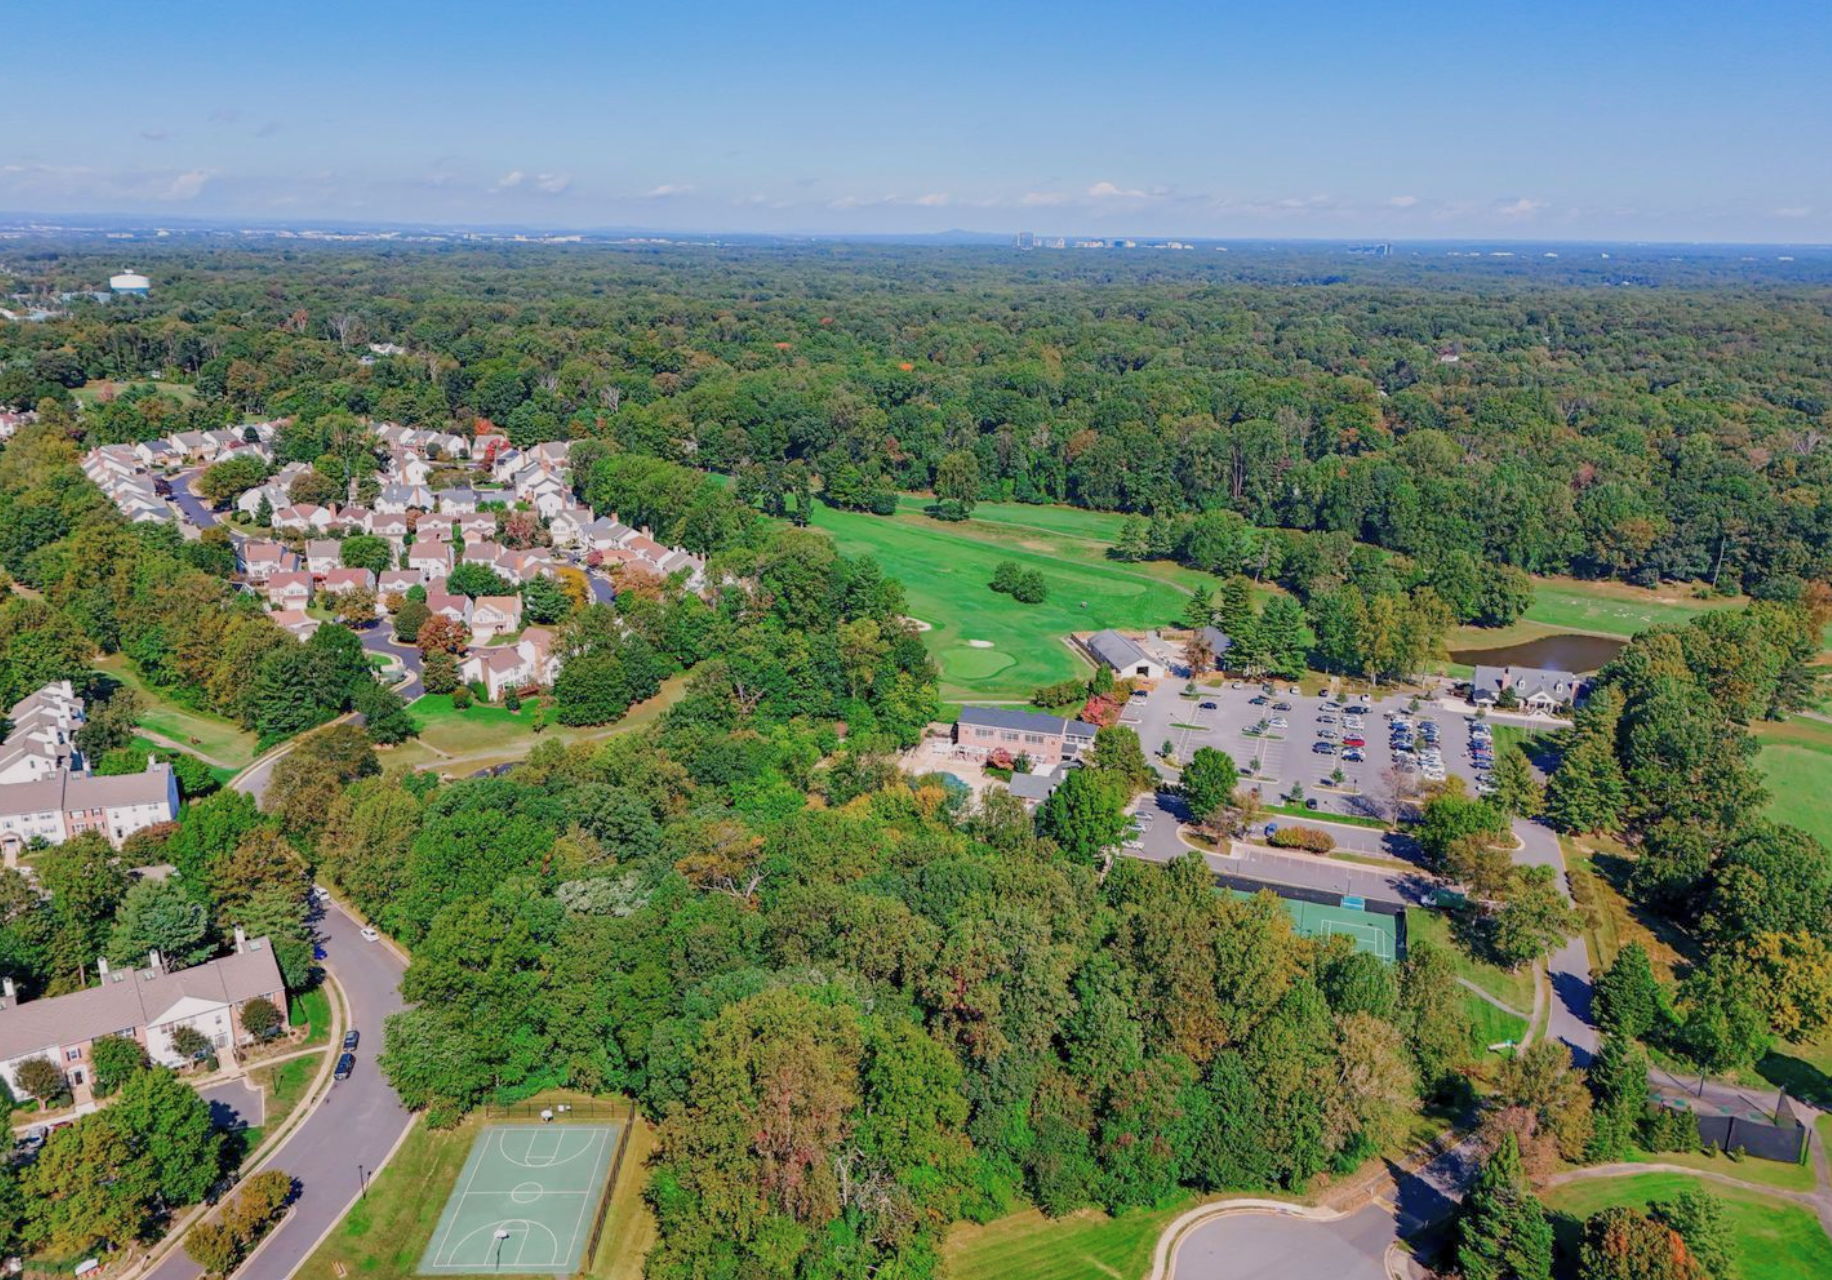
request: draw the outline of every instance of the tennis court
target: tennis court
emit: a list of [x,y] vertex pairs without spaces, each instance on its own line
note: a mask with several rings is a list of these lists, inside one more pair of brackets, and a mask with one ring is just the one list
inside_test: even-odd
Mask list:
[[489,1125],[476,1138],[418,1269],[420,1275],[513,1274],[572,1274],[582,1268],[584,1250],[601,1205],[621,1126],[617,1124],[537,1123]]
[[[1332,906],[1279,895],[1282,904],[1292,918],[1295,931],[1306,937],[1345,935],[1353,939],[1358,949],[1392,963],[1398,956],[1398,917],[1349,906]],[[1253,895],[1239,889],[1230,889],[1237,897],[1245,898]],[[1276,891],[1276,886],[1265,886]]]

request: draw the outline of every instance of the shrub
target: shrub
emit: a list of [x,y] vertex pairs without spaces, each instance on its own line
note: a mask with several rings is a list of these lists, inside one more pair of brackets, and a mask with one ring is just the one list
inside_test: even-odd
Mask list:
[[1051,707],[1079,701],[1086,697],[1088,690],[1086,683],[1080,680],[1068,680],[1040,687],[1033,692],[1030,699],[1032,705],[1043,707]]
[[504,708],[512,712],[519,711],[522,705],[520,696],[518,691],[512,688],[506,692],[503,702]]
[[1000,561],[995,567],[989,585],[991,590],[1001,593],[1010,594],[1016,591],[1024,571],[1013,561]]
[[258,1040],[270,1039],[283,1025],[283,1017],[275,1005],[264,998],[255,997],[241,1007],[241,1021],[244,1029]]
[[471,691],[468,686],[461,684],[451,689],[451,699],[454,710],[461,710],[467,709],[472,705],[473,699]]
[[1033,604],[1043,602],[1047,596],[1047,585],[1040,571],[1033,569],[1020,571],[1010,590],[1011,597],[1020,603]]
[[1317,829],[1298,826],[1285,826],[1279,828],[1267,838],[1267,842],[1274,847],[1299,849],[1322,854],[1330,853],[1336,847],[1333,838],[1328,834]]

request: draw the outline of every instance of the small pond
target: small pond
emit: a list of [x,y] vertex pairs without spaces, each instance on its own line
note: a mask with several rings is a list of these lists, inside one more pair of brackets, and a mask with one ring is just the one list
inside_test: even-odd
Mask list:
[[1579,674],[1594,672],[1616,656],[1625,647],[1626,641],[1610,637],[1571,633],[1560,633],[1497,648],[1453,650],[1449,656],[1454,662],[1470,665],[1526,667],[1567,671]]

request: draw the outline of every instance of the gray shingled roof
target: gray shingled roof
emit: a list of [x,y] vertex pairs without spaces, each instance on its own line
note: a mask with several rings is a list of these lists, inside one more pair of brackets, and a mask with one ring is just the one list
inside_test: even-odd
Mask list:
[[1024,774],[1014,774],[1008,785],[1012,794],[1023,799],[1040,801],[1047,798],[1061,781],[1060,777],[1052,775]]
[[0,1060],[9,1060],[155,1022],[186,997],[236,1005],[255,997],[279,994],[284,985],[267,937],[252,940],[244,952],[178,971],[118,970],[99,986],[62,996],[22,1002],[0,1009]]
[[1086,643],[1091,652],[1117,670],[1131,669],[1141,665],[1156,662],[1137,643],[1116,631],[1106,630],[1091,635]]
[[1006,708],[976,707],[962,707],[958,722],[997,729],[1050,734],[1067,734],[1090,737],[1094,736],[1098,727],[1087,722],[1066,720],[1060,717]]

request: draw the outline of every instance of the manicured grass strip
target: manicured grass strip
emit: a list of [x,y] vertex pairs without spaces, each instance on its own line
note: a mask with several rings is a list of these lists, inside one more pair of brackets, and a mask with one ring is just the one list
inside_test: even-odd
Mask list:
[[1195,1202],[1186,1199],[1167,1209],[1129,1211],[1116,1219],[1096,1210],[1084,1210],[1053,1220],[1033,1209],[1007,1215],[984,1225],[958,1224],[950,1231],[942,1250],[946,1274],[954,1280],[1061,1280],[1065,1277],[1142,1277],[1150,1270],[1152,1251],[1163,1228]]
[[1748,1157],[1736,1161],[1720,1153],[1654,1153],[1634,1151],[1627,1156],[1628,1162],[1646,1164],[1673,1164],[1789,1191],[1810,1192],[1816,1183],[1811,1163],[1792,1164]]
[[1264,806],[1266,812],[1315,822],[1339,824],[1384,830],[1389,826],[1384,820],[1358,815],[1349,815],[1332,812],[1309,810],[1300,805],[1277,804]]
[[1561,1215],[1555,1222],[1562,1245],[1574,1248],[1581,1220],[1607,1207],[1618,1205],[1646,1206],[1651,1200],[1670,1200],[1688,1186],[1701,1186],[1724,1201],[1725,1218],[1735,1255],[1735,1274],[1728,1280],[1820,1280],[1832,1274],[1832,1244],[1812,1212],[1802,1206],[1686,1175],[1661,1173],[1572,1182],[1548,1191],[1543,1198],[1547,1207]]
[[656,1144],[655,1130],[638,1114],[629,1138],[617,1184],[613,1187],[598,1250],[587,1262],[587,1275],[600,1280],[642,1280],[644,1257],[657,1239],[658,1228],[645,1196],[647,1162]]
[[257,1070],[254,1074],[256,1080],[266,1091],[263,1128],[270,1131],[278,1128],[302,1100],[323,1062],[323,1053],[314,1053],[290,1059],[273,1067]]
[[1452,958],[1456,973],[1510,1007],[1526,1012],[1532,1010],[1534,999],[1534,980],[1532,970],[1524,965],[1519,971],[1508,971],[1470,956],[1453,936],[1449,918],[1441,912],[1415,908],[1407,910],[1408,939],[1412,946],[1423,940],[1428,941],[1448,952]]

